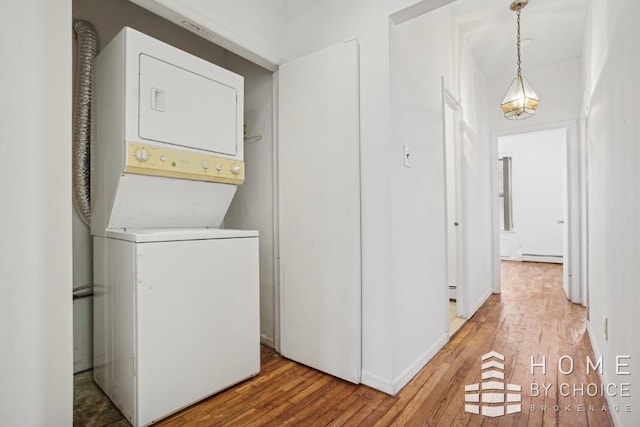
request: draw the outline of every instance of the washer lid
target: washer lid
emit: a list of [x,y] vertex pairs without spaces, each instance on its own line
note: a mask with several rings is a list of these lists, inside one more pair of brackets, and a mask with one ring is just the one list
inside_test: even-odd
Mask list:
[[226,229],[204,228],[141,228],[137,229],[106,229],[106,237],[111,238],[139,243],[198,240],[244,238],[259,237],[258,230],[242,230]]

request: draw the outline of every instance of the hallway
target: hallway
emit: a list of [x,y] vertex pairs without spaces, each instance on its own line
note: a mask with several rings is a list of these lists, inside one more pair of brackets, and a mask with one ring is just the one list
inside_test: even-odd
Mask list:
[[[586,375],[586,356],[593,358],[585,328],[587,310],[567,301],[562,290],[562,266],[553,264],[502,262],[502,295],[492,295],[485,305],[462,328],[441,351],[395,398],[363,386],[355,386],[282,358],[266,347],[262,352],[262,370],[260,375],[181,412],[158,424],[164,426],[196,425],[200,426],[239,425],[380,425],[495,425],[489,418],[464,412],[464,385],[480,382],[482,355],[495,350],[505,356],[505,382],[522,385],[522,413],[497,418],[497,425],[607,426],[612,424],[604,398],[586,396],[587,384],[600,382],[596,374]],[[572,396],[574,385],[584,384],[585,397],[560,397],[556,388],[559,383],[569,383]],[[557,361],[563,355],[571,356],[576,365],[572,375],[559,375]],[[547,397],[531,397],[531,383],[553,383]],[[536,368],[535,375],[529,373],[531,355],[539,364],[546,355],[547,371],[543,376],[541,368]],[[101,425],[93,420],[76,419],[74,425]]]

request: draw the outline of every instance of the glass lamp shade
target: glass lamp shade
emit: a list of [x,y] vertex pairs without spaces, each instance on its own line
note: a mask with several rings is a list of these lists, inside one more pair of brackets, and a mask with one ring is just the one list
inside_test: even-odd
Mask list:
[[501,104],[501,107],[507,119],[516,120],[525,119],[536,114],[536,110],[540,102],[538,96],[523,76],[517,76],[513,81],[506,94]]

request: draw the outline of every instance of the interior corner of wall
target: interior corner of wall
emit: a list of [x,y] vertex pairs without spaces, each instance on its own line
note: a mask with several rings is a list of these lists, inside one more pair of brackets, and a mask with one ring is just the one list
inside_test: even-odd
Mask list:
[[401,391],[420,371],[448,342],[448,333],[445,332],[428,348],[417,358],[400,374],[393,380],[393,392],[390,394],[394,395]]

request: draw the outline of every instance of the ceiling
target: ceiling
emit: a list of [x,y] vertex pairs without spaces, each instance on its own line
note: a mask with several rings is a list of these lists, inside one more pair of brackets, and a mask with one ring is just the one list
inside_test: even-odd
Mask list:
[[[582,49],[584,29],[590,0],[530,0],[528,6],[523,9],[521,15],[521,39],[531,39],[534,43],[522,49],[522,71],[580,57]],[[516,14],[509,9],[512,0],[457,0],[450,7],[464,37],[468,42],[478,62],[489,79],[511,74],[516,75]]]

